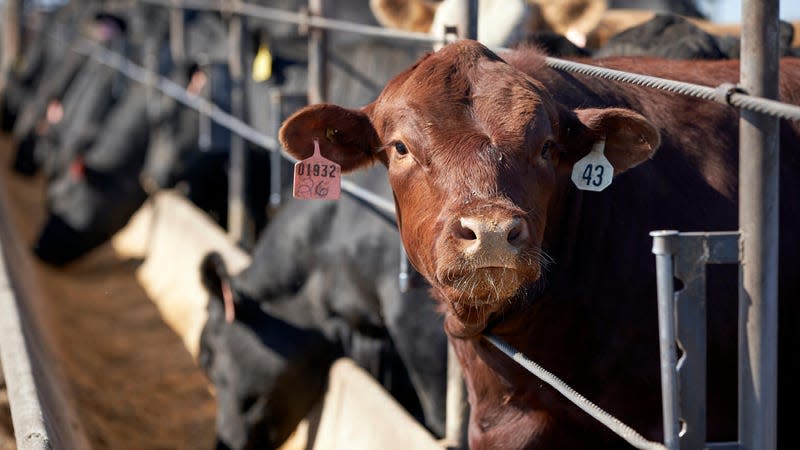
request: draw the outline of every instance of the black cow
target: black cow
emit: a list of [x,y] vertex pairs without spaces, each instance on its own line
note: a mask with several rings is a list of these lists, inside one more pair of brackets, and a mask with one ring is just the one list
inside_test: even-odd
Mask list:
[[[719,36],[711,34],[698,27],[682,16],[664,13],[656,15],[648,21],[614,35],[604,46],[593,52],[593,57],[624,56],[648,56],[675,59],[734,59],[739,57],[739,38],[732,36]],[[781,56],[791,56],[791,44],[795,30],[788,22],[780,21],[780,38]]]
[[[63,121],[89,121],[94,115],[84,118],[74,112],[77,107],[83,114],[93,108],[84,106],[78,107],[77,103],[90,104],[100,101],[107,105],[114,95],[110,94],[96,96],[92,99],[86,98],[86,89],[105,94],[108,76],[101,71],[96,63],[77,51],[87,37],[111,49],[122,51],[129,45],[126,30],[128,18],[118,15],[98,14],[88,19],[83,13],[74,18],[79,22],[70,24],[85,31],[86,36],[73,34],[67,43],[61,41],[59,36],[50,35],[49,30],[40,34],[38,39],[44,41],[41,45],[53,54],[44,55],[45,60],[32,69],[34,73],[41,72],[34,87],[26,96],[13,127],[12,134],[17,145],[14,168],[17,172],[28,175],[34,174],[51,154],[45,146],[36,149],[41,137],[47,135],[51,141],[65,130],[52,130]],[[77,86],[74,96],[67,94]],[[73,114],[65,114],[66,108]],[[70,36],[66,30],[61,33]]]
[[[153,128],[159,124],[179,127],[185,123],[173,124],[182,117],[174,108],[164,108],[153,113],[145,86],[129,81],[123,99],[111,105],[107,117],[95,126],[103,132],[91,133],[87,122],[80,130],[87,138],[80,141],[83,149],[61,145],[54,150],[58,163],[54,164],[54,173],[48,191],[48,218],[37,240],[34,251],[44,261],[57,265],[63,265],[81,256],[104,242],[124,225],[147,196],[139,180],[149,148],[156,147],[159,141],[151,138]],[[214,139],[207,152],[195,153],[212,159],[204,165],[191,164],[173,167],[190,180],[191,199],[213,199],[205,202],[197,200],[201,207],[220,208],[212,202],[222,194],[223,208],[227,206],[225,163],[228,137]],[[194,15],[187,25],[187,35],[192,41],[189,51],[190,58],[208,58],[212,61],[221,60],[225,52],[225,30],[219,16],[212,14]],[[149,18],[149,34],[141,46],[144,51],[154,52],[159,62],[159,72],[195,72],[195,66],[173,64],[166,51],[166,10],[143,10],[140,17]],[[179,130],[191,134],[177,143],[197,149],[197,115],[188,128]],[[254,158],[249,168],[257,174],[267,171],[266,157]],[[225,78],[213,76],[212,81],[223,79],[224,88],[216,90],[227,95],[230,83],[224,84]],[[223,211],[212,215],[223,219],[227,216]],[[218,175],[216,179],[208,174],[209,169]],[[213,73],[227,73],[225,67]],[[187,79],[189,74],[185,73],[179,79]],[[255,192],[267,191],[265,186]],[[163,164],[176,165],[172,160]],[[264,181],[254,175],[253,180]],[[257,224],[263,227],[263,219]],[[226,103],[213,98],[220,104]]]
[[[438,435],[442,435],[444,419],[445,353],[444,337],[434,325],[442,320],[430,306],[424,287],[402,295],[398,291],[399,242],[395,230],[346,199],[341,204],[288,202],[270,222],[257,246],[250,269],[226,281],[225,272],[212,256],[204,265],[204,278],[211,294],[208,323],[201,339],[201,359],[216,387],[219,403],[217,430],[221,445],[237,448],[256,447],[266,442],[273,446],[285,439],[320,394],[330,359],[316,357],[325,350],[335,356],[348,355],[373,374],[403,405]],[[333,40],[329,62],[331,99],[353,105],[365,104],[379,94],[382,85],[399,67],[416,59],[425,48],[359,37]],[[275,34],[260,34],[260,41],[270,46],[273,56],[273,76],[268,82],[250,85],[253,93],[280,86],[288,93],[306,91],[306,37],[272,30]],[[280,334],[267,339],[260,330],[266,322],[287,329],[287,333],[304,335],[297,347],[287,350]],[[236,322],[225,323],[222,302],[224,285],[231,285],[236,301]],[[252,120],[260,127],[268,127],[274,115],[285,117],[286,109],[277,112],[255,104]],[[290,405],[283,400],[288,392],[295,396]],[[241,320],[240,305],[249,313]],[[377,185],[387,194],[385,182]],[[312,326],[301,333],[297,329]]]
[[[109,102],[107,117],[94,123],[86,115],[74,120],[84,125],[61,129],[55,126],[53,141],[40,139],[39,146],[49,148],[52,172],[48,198],[49,217],[37,241],[35,251],[43,260],[60,266],[81,256],[106,240],[124,225],[148,193],[155,189],[180,185],[192,201],[205,210],[222,225],[226,226],[228,177],[227,164],[230,133],[224,128],[209,121],[211,131],[208,145],[200,145],[199,114],[168,99],[147,103],[148,94],[135,82],[127,82],[123,101]],[[145,53],[155,54],[160,74],[170,73],[176,81],[186,83],[195,74],[202,73],[206,75],[205,92],[216,105],[229,110],[231,82],[226,64],[219,62],[227,60],[227,30],[221,16],[213,13],[186,13],[186,61],[170,60],[166,38],[168,13],[167,9],[142,7],[133,12],[131,38],[138,43],[134,62],[142,62]],[[268,190],[269,163],[264,152],[251,152],[248,168],[250,181],[248,205],[258,231],[266,221],[266,201]],[[99,103],[80,95],[81,83],[73,83],[69,95],[83,99],[79,106],[94,113],[103,109]],[[98,158],[105,161],[103,168],[95,165]],[[91,97],[101,99],[106,98],[93,91]],[[118,131],[109,135],[108,126],[112,126]],[[147,190],[137,186],[141,182]]]
[[608,0],[608,7],[611,9],[640,9],[679,14],[683,16],[691,17],[704,18],[705,16],[698,7],[697,1],[689,0]]
[[126,175],[137,170],[142,164],[149,133],[148,122],[136,118],[146,115],[146,98],[144,86],[132,85],[128,94],[112,111],[96,141],[85,154],[77,156],[63,173],[52,180],[47,190],[48,217],[33,248],[37,256],[48,263],[59,265],[69,262],[106,241],[123,226],[144,201],[146,196],[137,179]]
[[[129,185],[132,179],[141,179],[148,192],[164,187],[181,186],[189,199],[208,212],[221,226],[226,226],[228,174],[227,166],[229,133],[221,127],[212,124],[210,144],[204,147],[198,143],[201,118],[196,111],[168,101],[158,108],[157,123],[151,118],[147,127],[146,109],[126,113],[129,119],[144,122],[127,128],[146,130],[144,165],[124,165],[126,170],[105,178]],[[104,123],[100,122],[92,126],[76,127],[83,131],[71,139],[64,137],[56,140],[55,172],[50,204],[52,214],[36,246],[37,254],[49,262],[57,264],[68,263],[104,241],[125,223],[124,217],[141,202],[141,191],[130,198],[117,197],[123,190],[102,184],[65,188],[88,180],[75,178],[67,169],[69,161],[76,158],[92,170],[90,153],[128,155],[127,151],[112,149],[116,145],[124,145],[124,137],[104,140],[109,149],[102,149],[94,130],[103,129]],[[334,101],[351,105],[363,104],[375,97],[383,83],[401,66],[414,60],[423,52],[424,48],[382,43],[360,37],[332,38],[330,93]],[[306,103],[303,98],[285,107],[281,112],[264,107],[268,89],[278,86],[294,92],[306,89],[305,51],[307,47],[307,37],[298,35],[295,27],[269,26],[253,23],[257,41],[271,45],[273,56],[273,78],[265,83],[247,82],[248,115],[256,128],[267,129],[276,113],[281,119]],[[218,15],[193,15],[187,26],[188,61],[184,62],[184,68],[174,67],[175,79],[188,79],[193,71],[192,62],[206,73],[212,101],[223,106],[230,101],[228,97],[230,85],[226,67],[218,62],[227,59],[226,30]],[[266,211],[269,165],[264,152],[249,147],[248,184],[245,201],[258,232],[267,220]],[[352,11],[369,11],[364,0],[355,0]],[[88,220],[88,217],[118,217],[113,222]],[[95,210],[99,207],[111,207],[113,212]],[[163,21],[163,16],[155,16],[155,23]],[[69,235],[71,244],[61,245]],[[197,58],[204,53],[206,64]],[[137,161],[143,157],[130,155]],[[338,8],[332,13],[343,14]],[[114,105],[114,110],[126,106]],[[267,2],[272,6],[280,2]]]
[[[323,392],[328,367],[337,356],[348,356],[375,376],[400,403],[435,434],[443,435],[446,382],[446,339],[442,329],[442,317],[427,294],[428,286],[416,276],[412,288],[404,293],[399,290],[400,242],[395,226],[350,198],[337,202],[290,201],[274,217],[258,242],[251,265],[237,276],[229,277],[219,257],[212,253],[202,263],[202,277],[210,294],[208,319],[201,336],[200,362],[216,386],[218,402],[217,429],[220,446],[232,448],[270,448],[282,443]],[[357,182],[389,199],[390,193],[381,167],[356,178]],[[226,290],[232,294],[236,320],[226,322],[224,300]]]
[[[7,83],[2,93],[2,130],[8,132],[13,130],[18,116],[22,110],[31,106],[31,98],[40,84],[47,73],[49,79],[65,59],[70,43],[74,42],[75,36],[79,28],[76,24],[81,24],[93,16],[98,6],[95,1],[70,1],[57,9],[42,16],[41,32],[37,33],[23,46],[21,54],[8,75]],[[23,22],[23,29],[27,24]]]
[[29,167],[32,172],[36,167],[40,167],[48,178],[56,177],[62,168],[96,141],[102,125],[112,108],[125,94],[130,85],[129,81],[115,70],[89,58],[85,63],[60,102],[51,104],[48,109],[58,108],[58,122],[45,119],[49,126],[36,131],[35,143],[32,139],[23,140],[18,149],[16,162],[18,169],[26,158],[26,154],[31,150],[25,144],[33,143],[32,163]]

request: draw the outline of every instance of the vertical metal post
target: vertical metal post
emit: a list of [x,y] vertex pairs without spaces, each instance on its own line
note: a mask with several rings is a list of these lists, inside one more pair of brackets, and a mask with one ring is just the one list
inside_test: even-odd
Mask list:
[[170,41],[169,45],[173,63],[177,65],[181,65],[185,63],[185,37],[184,10],[176,4],[170,8],[170,26],[169,31]]
[[[255,232],[252,218],[248,215],[247,203],[247,173],[248,157],[243,138],[236,133],[232,133],[229,164],[228,221],[228,234],[233,241],[245,248],[250,248],[253,244]],[[245,18],[235,13],[229,20],[229,30],[228,37],[229,59],[228,63],[232,82],[231,99],[231,113],[236,119],[245,120],[244,85],[244,53],[242,49],[245,32]]]
[[[469,411],[466,394],[466,388],[463,377],[462,369],[451,344],[448,344],[448,379],[446,405],[446,440],[450,448],[467,449],[468,445],[467,431],[469,419]],[[460,39],[477,39],[478,7],[478,0],[458,0],[459,4],[457,10],[461,13],[456,22],[457,34]]]
[[[777,400],[777,339],[778,317],[777,304],[778,282],[778,239],[779,119],[758,113],[742,110],[740,124],[739,222],[742,244],[741,282],[739,296],[740,313],[739,317],[740,379],[739,394],[739,431],[742,448],[750,450],[770,450],[776,448]],[[742,14],[743,18],[740,85],[748,94],[774,99],[778,98],[778,0],[744,0]]]
[[151,39],[144,39],[141,41],[143,52],[143,66],[146,70],[147,81],[145,85],[146,109],[150,132],[154,132],[157,122],[163,111],[161,102],[162,98],[159,91],[155,88],[156,81],[158,76],[158,65],[157,44]]
[[398,281],[399,289],[401,293],[406,293],[410,288],[411,281],[410,278],[410,265],[405,248],[401,242],[400,247],[400,263],[398,277]]
[[679,432],[680,428],[679,421],[680,416],[676,367],[677,363],[675,315],[673,241],[679,232],[671,231],[656,231],[649,233],[653,238],[653,246],[652,251],[656,256],[660,359],[664,440],[665,447],[670,450],[676,450],[680,449]]
[[459,38],[476,40],[478,37],[478,0],[458,0],[458,6],[456,9],[460,13],[456,23]]
[[[204,108],[198,111],[198,147],[201,152],[211,151],[212,143],[212,121],[210,117],[206,112]],[[200,93],[207,101],[211,96],[211,83],[206,83]],[[210,78],[213,76],[213,66],[208,65],[203,69],[207,71],[206,75]]]
[[19,55],[21,44],[21,15],[22,9],[21,0],[5,0],[5,5],[3,14],[0,18],[0,42],[3,46],[0,50],[0,95],[4,91],[8,76],[15,61]]
[[454,350],[452,344],[448,342],[448,359],[446,405],[446,414],[445,439],[448,449],[468,449],[467,435],[468,415],[469,411],[466,399],[466,389],[463,377],[462,369]]
[[[311,104],[326,102],[327,97],[327,32],[321,28],[310,27],[309,31],[308,74],[308,99]],[[309,16],[324,16],[326,12],[326,0],[309,0]]]
[[[269,207],[273,210],[277,209],[281,203],[281,190],[282,181],[281,177],[282,171],[282,157],[280,148],[276,148],[270,155],[270,184]],[[282,93],[280,88],[275,87],[269,90],[270,106],[272,112],[271,119],[271,136],[278,136],[282,121],[283,105]]]

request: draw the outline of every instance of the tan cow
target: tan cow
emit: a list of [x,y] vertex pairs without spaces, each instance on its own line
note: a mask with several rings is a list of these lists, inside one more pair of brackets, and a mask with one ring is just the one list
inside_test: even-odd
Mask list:
[[[478,39],[489,47],[498,47],[513,44],[524,38],[526,33],[533,30],[544,31],[553,31],[565,35],[579,45],[585,44],[587,34],[595,27],[606,8],[606,0],[480,0],[479,5]],[[435,36],[443,36],[445,25],[452,25],[458,12],[456,9],[457,3],[451,0],[436,1],[424,0],[370,0],[370,6],[378,21],[385,26],[411,31],[430,33]]]
[[[594,49],[602,47],[613,35],[651,20],[657,12],[641,9],[622,9],[608,8],[606,0],[518,0],[480,0],[479,7],[486,17],[479,16],[479,30],[478,39],[491,48],[504,46],[523,38],[526,33],[532,31],[553,31],[563,35],[579,46]],[[388,27],[419,32],[429,32],[439,37],[443,34],[442,24],[453,21],[452,1],[414,0],[371,0],[370,5],[374,14],[380,23]],[[740,36],[741,24],[721,24],[697,18],[686,18],[707,33],[719,36]],[[792,47],[800,47],[800,21],[792,21],[795,32]]]

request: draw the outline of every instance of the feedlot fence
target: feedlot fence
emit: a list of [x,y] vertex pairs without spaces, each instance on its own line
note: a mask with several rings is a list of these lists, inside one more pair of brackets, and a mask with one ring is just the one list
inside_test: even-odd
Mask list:
[[[775,449],[777,412],[777,202],[778,130],[779,118],[800,122],[800,107],[776,101],[778,81],[777,45],[766,45],[777,42],[778,0],[745,0],[743,6],[742,48],[740,84],[710,87],[618,71],[547,57],[547,65],[556,69],[630,83],[718,102],[740,109],[740,181],[739,216],[739,230],[728,233],[683,233],[653,230],[659,288],[659,328],[661,352],[664,443],[651,442],[580,395],[554,376],[493,335],[485,335],[487,340],[637,448],[700,449]],[[676,342],[689,335],[694,339],[705,340],[703,308],[691,311],[696,316],[688,326],[700,329],[688,329],[684,320],[677,329],[673,316],[682,314],[675,306],[678,295],[691,296],[690,306],[703,303],[704,287],[692,292],[675,292],[673,275],[688,276],[687,270],[704,280],[704,263],[741,263],[740,320],[739,343],[739,442],[705,443],[705,399],[697,394],[704,393],[705,370],[695,371],[694,366],[705,363],[704,345],[695,352],[682,347],[686,369],[676,362]],[[138,0],[142,2],[172,8],[171,45],[173,52],[181,52],[182,9],[217,11],[227,15],[232,33],[242,33],[245,17],[295,24],[309,34],[309,103],[325,101],[326,48],[324,30],[362,34],[385,39],[402,39],[429,46],[442,40],[428,35],[325,18],[325,0],[310,0],[308,10],[301,12],[285,11],[237,1],[201,0]],[[88,40],[77,50],[184,104],[232,131],[229,197],[233,204],[242,202],[244,165],[242,139],[290,160],[275,137],[263,133],[243,121],[241,63],[241,40],[230,39],[233,87],[231,113],[190,92],[178,84]],[[394,224],[394,204],[344,179],[341,190]],[[477,0],[462,0],[465,12],[460,23],[449,29],[445,39],[477,37]],[[448,409],[448,441],[464,444],[464,436],[452,436],[463,429],[463,417],[454,419]],[[230,236],[241,243],[245,239],[242,224],[248,219],[240,216],[228,219]],[[686,254],[710,246],[718,252],[707,252],[693,268],[680,262]],[[243,208],[230,208],[232,214],[244,214]]]

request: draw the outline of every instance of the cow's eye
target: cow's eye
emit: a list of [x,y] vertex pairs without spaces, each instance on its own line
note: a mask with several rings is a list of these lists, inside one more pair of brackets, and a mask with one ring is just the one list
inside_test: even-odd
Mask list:
[[394,145],[396,152],[400,155],[406,155],[408,152],[406,145],[402,142],[397,141]]
[[541,153],[542,158],[549,159],[551,156],[555,148],[555,143],[551,140],[546,140],[542,146]]

